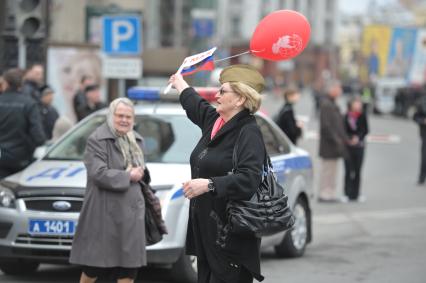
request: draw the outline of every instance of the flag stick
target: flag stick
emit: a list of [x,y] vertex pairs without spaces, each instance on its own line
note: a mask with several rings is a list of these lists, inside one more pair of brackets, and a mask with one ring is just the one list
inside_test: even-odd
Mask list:
[[[170,90],[172,86],[172,84],[168,84],[168,85],[164,91],[164,94],[167,94]],[[184,63],[183,62],[175,74],[180,74],[184,67]]]

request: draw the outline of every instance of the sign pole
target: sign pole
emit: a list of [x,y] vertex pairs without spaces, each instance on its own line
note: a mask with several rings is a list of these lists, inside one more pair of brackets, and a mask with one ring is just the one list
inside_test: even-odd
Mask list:
[[121,97],[125,97],[125,79],[119,79],[118,82],[118,96]]
[[21,35],[19,35],[18,38],[18,64],[19,68],[24,69],[26,68],[26,51],[25,38]]

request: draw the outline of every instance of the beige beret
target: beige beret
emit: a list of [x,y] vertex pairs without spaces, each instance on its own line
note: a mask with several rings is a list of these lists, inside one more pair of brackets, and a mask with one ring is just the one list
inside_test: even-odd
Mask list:
[[221,84],[228,82],[240,82],[245,84],[251,87],[260,93],[264,89],[265,81],[263,77],[257,69],[252,66],[248,65],[238,64],[240,65],[232,65],[222,70],[219,80]]

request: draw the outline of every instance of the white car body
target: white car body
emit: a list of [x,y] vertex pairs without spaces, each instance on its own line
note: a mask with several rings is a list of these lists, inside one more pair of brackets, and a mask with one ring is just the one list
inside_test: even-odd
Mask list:
[[[106,110],[100,110],[79,123],[47,151],[46,155],[33,163],[24,170],[7,178],[0,182],[0,193],[5,190],[14,194],[15,207],[5,207],[0,205],[0,268],[7,273],[13,273],[2,265],[2,261],[9,262],[18,259],[22,262],[67,262],[72,243],[72,235],[39,235],[29,232],[29,221],[33,219],[69,221],[77,222],[86,184],[86,170],[82,161],[64,160],[46,160],[46,156],[57,146],[86,122],[106,114]],[[196,269],[192,258],[184,255],[184,251],[188,219],[189,201],[184,198],[181,183],[191,178],[188,154],[186,163],[165,163],[147,162],[151,175],[152,185],[161,201],[163,214],[169,233],[157,244],[147,247],[149,264],[167,265],[180,269],[181,277],[189,281],[193,280]],[[304,220],[293,231],[289,232],[302,237],[300,252],[289,256],[302,256],[305,247],[311,238],[311,223],[310,200],[313,196],[312,185],[312,163],[307,152],[291,144],[285,136],[269,118],[259,113],[258,118],[262,119],[279,138],[279,140],[288,142],[286,154],[270,154],[278,180],[283,184],[289,197],[289,202],[294,209],[301,199],[307,205],[304,209]],[[180,105],[159,103],[136,105],[136,114],[154,117],[158,115],[177,115],[186,117]],[[262,239],[262,247],[281,246],[287,234],[284,232]],[[47,206],[67,202],[74,206],[70,211],[59,211]],[[201,136],[200,132],[188,146],[193,147]],[[34,204],[39,203],[39,208]]]

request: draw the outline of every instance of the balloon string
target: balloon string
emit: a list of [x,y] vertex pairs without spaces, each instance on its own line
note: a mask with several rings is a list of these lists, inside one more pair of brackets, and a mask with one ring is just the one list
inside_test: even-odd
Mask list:
[[243,52],[235,55],[223,58],[222,59],[214,60],[214,63],[216,63],[226,60],[240,56],[246,54],[251,53],[255,53],[265,51],[263,50],[249,50],[244,52]]

